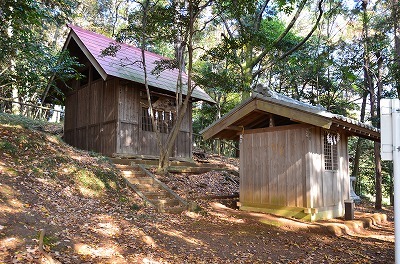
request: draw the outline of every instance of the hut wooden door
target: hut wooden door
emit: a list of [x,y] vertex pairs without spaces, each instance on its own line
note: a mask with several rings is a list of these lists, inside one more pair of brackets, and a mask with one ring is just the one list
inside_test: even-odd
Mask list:
[[338,147],[340,139],[339,135],[335,133],[327,131],[324,131],[323,136],[323,144],[324,162],[323,187],[323,200],[324,206],[334,206],[340,203],[341,182],[339,178],[339,154]]

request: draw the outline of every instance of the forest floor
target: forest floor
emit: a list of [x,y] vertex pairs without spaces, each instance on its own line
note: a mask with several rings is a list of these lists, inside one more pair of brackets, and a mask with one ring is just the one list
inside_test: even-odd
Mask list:
[[[326,225],[349,226],[350,221],[339,220],[308,223],[267,214],[243,212],[235,209],[235,199],[204,199],[204,195],[228,195],[237,192],[237,186],[222,173],[213,172],[197,175],[171,175],[170,184],[178,184],[176,188],[186,199],[193,199],[204,209],[198,212],[184,212],[178,215],[157,213],[151,208],[146,206],[138,196],[126,187],[118,171],[106,158],[70,147],[55,136],[13,125],[0,125],[0,263],[97,263],[394,263],[394,243],[393,208],[387,207],[378,212],[387,214],[389,221],[375,224],[365,229],[340,229],[348,232],[332,232]],[[356,206],[356,218],[362,217],[364,213],[377,213],[369,202]],[[44,237],[40,240],[40,231],[44,229]]]

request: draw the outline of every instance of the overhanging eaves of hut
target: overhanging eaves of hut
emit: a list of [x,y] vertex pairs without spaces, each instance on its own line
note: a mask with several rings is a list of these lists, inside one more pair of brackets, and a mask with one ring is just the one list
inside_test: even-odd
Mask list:
[[376,141],[380,141],[380,134],[379,130],[371,125],[354,120],[341,115],[334,114],[326,111],[322,106],[313,106],[272,91],[268,91],[265,95],[258,93],[253,93],[251,97],[236,107],[220,119],[217,120],[204,130],[200,132],[205,139],[214,138],[233,140],[238,140],[241,133],[247,130],[260,129],[271,127],[299,124],[307,124],[327,129],[344,131],[348,136],[357,136]]

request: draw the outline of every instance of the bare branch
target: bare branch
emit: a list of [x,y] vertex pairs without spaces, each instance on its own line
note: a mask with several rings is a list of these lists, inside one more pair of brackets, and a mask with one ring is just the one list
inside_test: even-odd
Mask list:
[[286,28],[284,32],[282,32],[278,38],[274,41],[273,46],[276,46],[288,33],[294,25],[303,9],[307,1],[308,0],[303,0],[300,4],[298,9],[297,9],[296,13],[292,19],[291,21]]
[[300,48],[312,35],[317,28],[320,21],[322,17],[323,13],[322,4],[324,0],[320,0],[318,5],[319,13],[318,17],[313,27],[306,37],[304,39],[291,49],[282,55],[278,60],[281,60],[285,58]]
[[257,25],[261,25],[260,24],[262,20],[262,16],[265,10],[268,5],[268,4],[270,1],[271,0],[266,0],[264,4],[260,10],[260,13],[258,15],[257,20],[255,24]]

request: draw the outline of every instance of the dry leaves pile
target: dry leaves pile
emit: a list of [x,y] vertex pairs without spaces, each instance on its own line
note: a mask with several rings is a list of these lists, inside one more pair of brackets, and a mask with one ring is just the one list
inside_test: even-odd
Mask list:
[[[336,237],[309,229],[307,224],[266,215],[242,212],[228,208],[215,201],[203,201],[204,209],[201,213],[184,212],[180,215],[158,214],[126,187],[118,172],[105,158],[75,149],[63,143],[56,137],[40,132],[0,124],[0,263],[49,263],[49,257],[62,263],[351,263],[391,263],[394,259],[394,243],[382,238],[382,233],[393,237],[393,224],[389,223],[366,231],[362,235]],[[238,191],[238,186],[221,171],[198,175],[171,175],[166,181],[183,196],[190,198],[206,195],[228,195]],[[44,228],[43,248],[46,254],[41,253],[39,247],[39,233]]]
[[238,194],[239,190],[239,178],[235,176],[224,171],[211,171],[206,173],[200,174],[168,174],[167,176],[163,176],[157,175],[160,180],[167,184],[167,186],[173,190],[182,197],[186,199],[194,199],[218,196],[224,196]]

